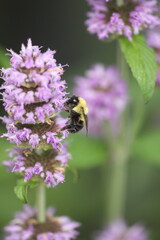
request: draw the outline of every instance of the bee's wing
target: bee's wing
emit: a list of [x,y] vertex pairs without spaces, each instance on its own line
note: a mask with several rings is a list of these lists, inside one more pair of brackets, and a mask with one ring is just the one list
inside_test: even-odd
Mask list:
[[86,132],[88,136],[88,116],[84,113],[84,109],[82,109],[83,115],[85,120]]
[[86,131],[88,136],[88,116],[86,115],[84,115],[85,119]]

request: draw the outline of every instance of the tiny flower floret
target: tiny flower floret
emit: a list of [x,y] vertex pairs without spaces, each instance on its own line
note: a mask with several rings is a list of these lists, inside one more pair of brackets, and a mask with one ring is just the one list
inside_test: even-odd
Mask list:
[[144,1],[146,0],[130,0],[124,1],[124,3],[121,7],[116,5],[116,1],[96,0],[87,0],[91,6],[92,10],[87,14],[88,18],[86,22],[86,27],[87,25],[88,31],[92,34],[98,34],[99,39],[103,39],[114,38],[117,36],[123,35],[132,41],[132,35],[137,34],[144,29],[153,28],[158,25],[160,25],[160,18],[156,15],[158,12],[157,4],[156,0]]
[[63,144],[63,151],[59,152],[54,149],[45,151],[35,150],[19,148],[15,148],[11,151],[9,155],[9,156],[14,159],[9,161],[5,161],[2,163],[8,167],[8,171],[19,173],[24,175],[24,181],[26,182],[32,178],[33,178],[38,181],[42,181],[49,187],[54,187],[58,185],[59,183],[63,183],[65,179],[64,172],[65,174],[65,168],[67,167],[68,159],[72,157],[70,155],[67,151],[67,147]]
[[64,216],[58,217],[55,216],[55,211],[53,208],[49,208],[46,212],[46,222],[42,223],[39,223],[36,218],[37,216],[37,211],[29,206],[25,204],[23,212],[19,212],[15,215],[15,219],[11,221],[9,225],[5,227],[6,237],[3,239],[8,240],[31,240],[29,239],[36,240],[67,240],[74,239],[78,236],[79,232],[75,229],[80,226],[80,223],[73,221],[68,217]]

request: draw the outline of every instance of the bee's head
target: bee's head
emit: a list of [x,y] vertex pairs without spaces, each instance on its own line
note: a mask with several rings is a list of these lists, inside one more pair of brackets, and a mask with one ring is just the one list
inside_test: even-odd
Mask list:
[[78,105],[79,101],[79,98],[77,96],[73,96],[71,97],[66,101],[65,106],[66,107],[73,109],[74,107]]

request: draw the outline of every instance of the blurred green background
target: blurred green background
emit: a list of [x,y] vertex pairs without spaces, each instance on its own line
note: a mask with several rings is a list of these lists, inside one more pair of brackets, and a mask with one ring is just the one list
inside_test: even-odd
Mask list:
[[[8,48],[19,51],[21,43],[26,43],[27,39],[31,37],[34,44],[57,50],[56,57],[59,63],[70,65],[63,76],[71,88],[74,83],[74,75],[80,75],[94,63],[99,62],[107,64],[114,64],[116,53],[115,42],[107,44],[99,41],[96,36],[89,35],[86,30],[84,24],[88,7],[84,0],[50,0],[46,1],[38,0],[24,2],[19,0],[13,1],[1,1],[1,8],[0,21],[1,25],[0,54],[0,66],[7,66],[8,57],[4,57],[3,49]],[[105,204],[104,196],[103,173],[103,167],[104,161],[107,161],[107,149],[101,140],[94,139],[77,134],[70,136],[70,151],[73,155],[73,160],[70,161],[78,175],[77,180],[71,171],[67,171],[66,182],[55,189],[47,189],[47,206],[55,206],[58,215],[68,215],[72,218],[82,223],[79,240],[86,240],[91,238],[94,231],[98,230],[102,227],[103,219],[103,208]],[[148,104],[144,104],[145,113],[143,126],[139,134],[132,147],[132,154],[128,167],[127,198],[125,216],[129,224],[133,224],[136,222],[143,222],[151,233],[151,239],[156,240],[160,240],[160,111],[159,107],[160,97],[160,89],[156,89],[155,94]],[[22,205],[16,197],[13,191],[16,181],[16,175],[7,173],[5,167],[0,167],[0,230],[11,220],[14,212],[22,209]],[[0,160],[7,160],[7,152],[4,150],[11,146],[4,139],[0,141]],[[30,203],[34,203],[34,190],[29,194]],[[3,111],[2,101],[0,107],[1,116],[6,113]],[[4,133],[5,129],[1,123],[0,131]],[[138,88],[136,93],[139,94]]]

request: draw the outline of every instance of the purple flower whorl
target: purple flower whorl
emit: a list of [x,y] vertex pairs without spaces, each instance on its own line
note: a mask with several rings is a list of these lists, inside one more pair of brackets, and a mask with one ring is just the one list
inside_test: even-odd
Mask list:
[[63,145],[63,150],[60,152],[54,149],[46,150],[48,151],[43,151],[39,154],[37,150],[31,149],[15,148],[11,151],[9,155],[9,156],[14,159],[9,161],[4,161],[3,164],[7,166],[9,171],[21,174],[25,175],[24,176],[24,180],[25,182],[31,179],[35,179],[33,180],[38,182],[42,181],[49,187],[54,187],[58,185],[59,183],[63,183],[65,178],[64,173],[65,173],[65,169],[67,166],[68,160],[71,156],[70,155],[67,151],[66,146]]
[[156,15],[158,11],[157,4],[156,0],[151,0],[147,1],[143,0],[124,0],[124,4],[121,6],[117,6],[116,1],[112,0],[108,1],[104,0],[87,0],[92,9],[87,15],[88,19],[86,20],[86,24],[88,31],[92,34],[97,34],[99,39],[105,39],[114,38],[118,36],[124,35],[126,37],[132,42],[132,34],[138,34],[144,29],[153,28],[158,25],[160,25],[160,18]]
[[128,227],[124,221],[120,220],[112,223],[106,228],[95,237],[95,240],[132,240],[146,240],[148,239],[146,231],[143,226],[138,225],[134,225],[130,227]]
[[36,218],[37,212],[36,210],[31,208],[30,206],[26,205],[23,210],[22,212],[19,212],[15,214],[15,219],[11,221],[9,225],[5,227],[5,229],[6,235],[5,240],[31,240],[29,239],[36,240],[67,240],[74,239],[77,237],[78,233],[79,232],[75,229],[80,226],[80,223],[73,221],[69,218],[65,216],[57,217],[53,216],[55,215],[55,211],[53,208],[49,208],[46,213],[46,222],[42,223],[38,223],[37,219]]

